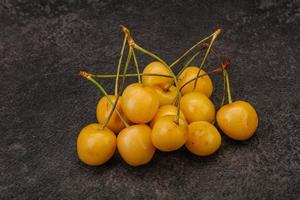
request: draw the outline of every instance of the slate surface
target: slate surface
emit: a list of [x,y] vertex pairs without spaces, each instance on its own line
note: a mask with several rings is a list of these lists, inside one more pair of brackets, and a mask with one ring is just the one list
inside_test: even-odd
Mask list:
[[[0,120],[1,137],[0,144],[0,199],[164,199],[299,199],[300,195],[300,117],[299,26],[300,4],[298,0],[284,1],[267,0],[257,1],[157,1],[132,1],[98,0],[80,1],[72,0],[54,1],[5,0],[0,2]],[[122,38],[119,27],[120,24],[128,25],[132,31],[137,42],[146,48],[151,50],[170,62],[201,38],[212,32],[219,26],[224,30],[214,47],[224,56],[230,55],[233,63],[230,70],[233,99],[244,99],[255,105],[260,117],[260,124],[255,136],[247,142],[234,142],[223,136],[223,143],[219,153],[208,158],[199,158],[192,155],[184,149],[173,153],[163,153],[157,152],[151,164],[137,168],[128,167],[117,154],[109,163],[100,167],[87,167],[79,161],[76,155],[76,140],[79,130],[86,124],[95,122],[95,106],[101,95],[95,87],[78,76],[78,70],[85,70],[102,73],[114,73]],[[213,76],[216,89],[213,98],[218,106],[222,93],[222,76]],[[113,81],[102,80],[109,92],[113,92]],[[150,61],[139,55],[143,63]]]

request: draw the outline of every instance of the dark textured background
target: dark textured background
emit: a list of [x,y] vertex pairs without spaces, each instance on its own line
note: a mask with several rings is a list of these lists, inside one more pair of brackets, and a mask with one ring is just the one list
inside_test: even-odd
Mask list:
[[[54,1],[5,0],[0,2],[0,120],[0,199],[96,199],[100,198],[127,199],[135,198],[174,199],[299,199],[300,193],[300,114],[299,31],[300,4],[298,0],[284,1],[267,0],[257,1],[167,1],[123,1],[107,0],[103,1],[91,0],[83,2],[74,0]],[[145,167],[133,168],[125,164],[118,155],[105,165],[98,167],[88,167],[81,163],[76,156],[76,138],[81,128],[87,124],[95,121],[95,106],[101,94],[93,85],[77,76],[80,69],[94,72],[113,73],[117,62],[122,36],[119,25],[128,25],[138,43],[156,53],[170,62],[202,37],[212,32],[220,25],[224,31],[214,47],[223,55],[231,55],[233,63],[230,70],[233,98],[238,99],[246,99],[256,107],[260,117],[260,124],[255,136],[247,142],[235,142],[223,137],[223,144],[217,154],[208,158],[200,158],[192,155],[184,149],[173,153],[156,153],[152,162]],[[219,104],[222,91],[222,76],[213,76],[216,89],[213,99]],[[111,93],[113,86],[113,81],[103,80],[102,82]],[[145,63],[150,61],[139,56]]]

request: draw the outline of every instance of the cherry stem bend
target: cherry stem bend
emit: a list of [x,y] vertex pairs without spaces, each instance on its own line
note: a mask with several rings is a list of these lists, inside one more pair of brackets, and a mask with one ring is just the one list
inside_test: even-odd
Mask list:
[[[122,116],[114,104],[116,104],[117,104],[118,96],[117,97],[116,102],[114,103],[113,102],[110,97],[109,97],[107,93],[100,83],[99,83],[94,79],[91,77],[91,75],[86,72],[81,71],[80,73],[80,77],[81,76],[85,78],[94,84],[103,94],[107,99],[109,103],[112,107],[112,111],[110,112],[113,112],[115,110],[117,114],[120,118],[123,123],[124,123],[126,127],[129,127],[128,123],[126,121]],[[111,116],[113,114],[110,114],[110,118]],[[106,120],[108,121],[111,119]],[[104,125],[103,129],[105,127]]]

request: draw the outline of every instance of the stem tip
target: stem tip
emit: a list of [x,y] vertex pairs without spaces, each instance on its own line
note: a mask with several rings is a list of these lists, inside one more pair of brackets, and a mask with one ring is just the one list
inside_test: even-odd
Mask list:
[[218,28],[215,33],[216,35],[217,36],[221,34],[222,30],[221,28]]
[[129,45],[133,47],[135,46],[135,43],[132,37],[131,36],[130,32],[128,28],[122,25],[120,25],[122,30],[125,35],[126,38]]
[[222,69],[225,70],[229,69],[228,68],[231,63],[231,59],[227,57],[228,58],[226,58],[223,60],[221,66],[222,64]]
[[91,75],[90,74],[84,71],[80,71],[79,75],[85,78],[87,78]]
[[126,27],[122,25],[120,25],[121,28],[124,33],[127,34],[125,33],[129,34],[129,29]]

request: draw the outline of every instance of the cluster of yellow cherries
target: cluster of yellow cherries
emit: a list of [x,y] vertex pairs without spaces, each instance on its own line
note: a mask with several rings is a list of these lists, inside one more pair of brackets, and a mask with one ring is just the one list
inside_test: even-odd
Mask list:
[[[104,74],[97,75],[85,72],[79,74],[95,84],[104,95],[99,101],[96,109],[97,123],[89,124],[82,129],[77,140],[77,151],[80,160],[88,165],[95,166],[104,164],[112,157],[117,149],[124,161],[132,166],[139,166],[150,162],[156,150],[167,152],[175,151],[184,146],[192,153],[199,156],[207,156],[213,154],[221,147],[221,136],[218,130],[214,125],[216,119],[219,129],[226,135],[235,140],[247,140],[254,134],[258,125],[258,117],[254,108],[248,103],[244,101],[232,101],[230,91],[229,78],[227,70],[229,65],[228,59],[221,60],[217,53],[213,50],[212,45],[221,31],[220,29],[198,42],[170,65],[156,55],[138,45],[133,39],[128,29],[123,26],[124,38],[116,75]],[[209,76],[213,72],[222,72],[224,82],[224,92],[221,107],[216,113],[215,107],[210,98],[213,91],[213,84]],[[115,95],[108,95],[96,78],[115,78]],[[203,69],[206,59],[211,52],[220,60],[220,67],[205,73]],[[135,50],[152,57],[154,61],[147,65],[140,74]],[[173,72],[172,68],[177,65],[192,52],[199,47],[197,52],[192,55],[190,59],[183,64],[181,70],[177,75]],[[206,52],[199,66],[191,66],[191,62],[202,52]],[[137,77],[138,82],[125,86],[125,77]],[[136,74],[127,73],[128,66],[132,64],[136,69]],[[123,55],[126,48],[128,48],[127,59],[123,63]],[[223,104],[227,92],[228,104]]]

